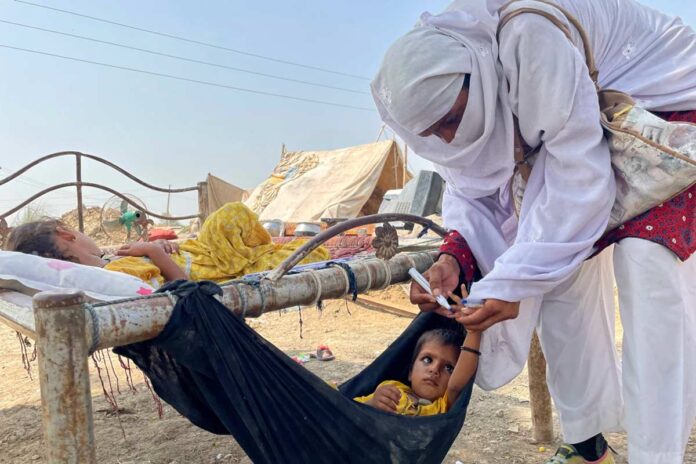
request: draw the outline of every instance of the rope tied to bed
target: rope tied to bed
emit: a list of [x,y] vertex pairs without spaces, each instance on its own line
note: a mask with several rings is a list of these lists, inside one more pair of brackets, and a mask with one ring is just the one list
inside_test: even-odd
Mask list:
[[87,311],[90,316],[91,322],[91,344],[88,351],[91,354],[95,352],[99,344],[100,340],[99,321],[95,309],[93,305],[89,303],[85,303],[84,305]]
[[383,290],[387,288],[391,283],[392,277],[391,267],[390,267],[388,262],[384,260],[379,260],[379,261],[382,265],[384,269],[385,275],[385,280],[382,286],[377,289],[379,290]]
[[311,305],[316,305],[319,310],[323,310],[323,303],[321,299],[322,291],[322,286],[321,279],[317,275],[317,271],[313,270],[304,271],[309,274],[312,278],[315,283],[317,291],[315,298]]
[[358,295],[358,291],[356,278],[355,274],[352,269],[347,263],[341,262],[332,262],[327,265],[330,267],[339,267],[343,269],[346,280],[346,294],[351,294],[353,303],[357,300]]

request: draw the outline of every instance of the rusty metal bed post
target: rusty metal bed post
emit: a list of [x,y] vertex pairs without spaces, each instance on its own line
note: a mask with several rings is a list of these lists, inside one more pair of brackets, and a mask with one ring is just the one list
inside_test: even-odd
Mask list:
[[82,186],[81,153],[77,152],[75,153],[76,161],[76,181],[77,201],[78,223],[80,232],[84,232],[83,202],[82,191]]
[[42,404],[42,419],[46,444],[46,458],[48,463],[81,463],[91,464],[96,462],[88,363],[89,348],[88,342],[92,337],[87,334],[87,312],[84,305],[86,300],[84,293],[75,290],[67,293],[41,292],[34,297],[33,301],[37,338],[38,363]]

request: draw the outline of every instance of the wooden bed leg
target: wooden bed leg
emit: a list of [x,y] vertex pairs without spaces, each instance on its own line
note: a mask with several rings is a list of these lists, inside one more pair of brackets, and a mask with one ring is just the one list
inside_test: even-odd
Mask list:
[[37,338],[38,363],[42,404],[42,414],[47,463],[96,463],[91,398],[88,365],[89,346],[87,341],[86,326],[85,296],[80,290],[66,293],[42,292],[34,297],[33,301]]
[[538,337],[535,330],[533,336],[528,361],[528,372],[530,396],[530,402],[532,418],[533,440],[536,442],[552,442],[554,437],[553,426],[551,397],[546,382],[546,362],[540,344]]

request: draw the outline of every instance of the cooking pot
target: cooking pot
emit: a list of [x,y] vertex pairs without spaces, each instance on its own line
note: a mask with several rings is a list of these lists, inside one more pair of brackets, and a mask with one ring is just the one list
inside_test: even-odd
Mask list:
[[284,225],[283,221],[276,219],[272,220],[267,220],[261,221],[264,228],[268,232],[271,237],[279,237],[283,236],[284,229]]
[[301,222],[297,224],[294,235],[297,237],[315,236],[321,232],[321,227],[319,224],[308,222]]

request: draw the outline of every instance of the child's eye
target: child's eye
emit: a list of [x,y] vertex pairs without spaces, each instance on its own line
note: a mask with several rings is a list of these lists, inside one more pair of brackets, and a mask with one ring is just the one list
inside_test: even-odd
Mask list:
[[432,361],[431,357],[427,356],[425,356],[422,358],[422,362],[425,364],[430,364]]
[[448,365],[445,366],[445,369],[448,374],[452,374],[454,367],[453,366],[448,364]]

